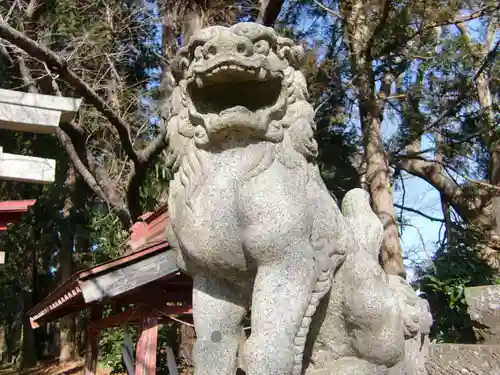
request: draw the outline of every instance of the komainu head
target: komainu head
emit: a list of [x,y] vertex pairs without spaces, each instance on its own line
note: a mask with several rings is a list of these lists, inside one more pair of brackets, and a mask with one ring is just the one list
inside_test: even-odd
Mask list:
[[298,100],[306,102],[307,90],[305,80],[299,69],[303,56],[303,48],[294,44],[290,39],[279,37],[273,29],[253,22],[243,22],[230,27],[214,26],[203,29],[191,37],[188,43],[181,48],[173,65],[173,72],[178,84],[177,91],[174,95],[174,106],[172,115],[177,118],[175,124],[169,124],[169,135],[174,136],[179,133],[184,136],[193,138],[197,147],[212,145],[230,136],[252,137],[258,140],[282,141],[284,129],[290,121],[281,121],[286,117],[289,107]]

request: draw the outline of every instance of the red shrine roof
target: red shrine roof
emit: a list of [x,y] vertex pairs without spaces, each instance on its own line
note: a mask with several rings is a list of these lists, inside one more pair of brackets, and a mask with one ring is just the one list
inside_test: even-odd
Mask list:
[[163,206],[159,210],[142,215],[132,227],[128,244],[129,249],[124,255],[118,258],[75,273],[72,277],[58,287],[27,313],[34,328],[38,327],[42,321],[51,321],[71,313],[82,310],[92,305],[112,302],[119,303],[130,303],[161,304],[168,303],[168,310],[173,313],[190,313],[192,282],[190,278],[180,273],[175,262],[175,255],[169,247],[164,234],[168,218],[167,206]]
[[15,221],[19,220],[22,215],[28,211],[29,207],[33,206],[36,202],[36,200],[11,200],[9,201],[4,201],[0,202],[0,231],[4,231],[7,230],[7,224]]
[[130,248],[127,253],[132,253],[152,244],[163,244],[168,247],[165,234],[166,225],[169,218],[166,204],[153,212],[149,212],[141,215],[131,228],[128,244]]
[[0,204],[0,213],[9,212],[27,212],[28,208],[36,203],[35,199],[31,200],[17,200],[1,201]]

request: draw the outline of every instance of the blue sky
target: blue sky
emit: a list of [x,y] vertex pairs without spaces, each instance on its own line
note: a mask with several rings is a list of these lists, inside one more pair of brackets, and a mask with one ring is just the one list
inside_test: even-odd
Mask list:
[[[413,262],[423,261],[432,256],[436,249],[435,241],[437,241],[440,227],[440,223],[431,221],[417,214],[406,211],[403,212],[405,220],[410,222],[412,226],[407,226],[402,230],[401,243],[404,253],[412,258]],[[422,211],[431,216],[438,218],[443,218],[440,205],[440,198],[437,191],[424,181],[416,177],[405,174],[404,177],[406,190],[404,196],[405,207],[410,207]],[[394,123],[389,120],[389,116],[386,116],[382,125],[383,136],[386,138],[390,137],[397,129],[398,124]],[[312,22],[322,28],[326,25],[329,20],[313,19],[304,16],[299,27],[304,30],[308,30]],[[401,204],[403,200],[403,191],[395,191],[394,197],[394,201]],[[432,145],[425,136],[422,140],[422,147],[427,148]],[[413,273],[410,267],[407,274],[412,279]],[[411,266],[412,262],[405,262],[407,267]],[[397,215],[400,216],[400,210],[396,209]],[[353,123],[353,125],[359,128],[359,124]]]
[[[404,254],[412,259],[405,262],[408,269],[408,275],[410,279],[414,276],[411,267],[412,263],[425,261],[430,259],[437,248],[437,242],[440,238],[441,222],[432,221],[415,213],[404,211],[403,214],[405,219],[410,225],[404,227],[402,231],[401,242]],[[403,176],[405,188],[404,197],[404,206],[423,212],[429,216],[442,219],[443,217],[439,193],[426,182],[418,177],[414,177],[404,173]],[[304,15],[300,21],[299,27],[303,30],[309,29],[312,23],[322,28],[334,19],[330,16],[323,20],[319,19],[313,19]],[[389,138],[397,129],[398,124],[391,121],[387,115],[382,125],[382,130],[384,138]],[[481,40],[481,24],[477,21],[468,22],[469,29],[472,39]],[[403,191],[400,189],[395,191],[394,196],[395,203],[403,204]],[[422,149],[428,149],[433,147],[432,140],[425,136],[422,139]],[[401,209],[396,209],[397,216],[401,213]],[[360,127],[354,120],[352,126]],[[290,2],[286,0],[285,4],[288,6]]]

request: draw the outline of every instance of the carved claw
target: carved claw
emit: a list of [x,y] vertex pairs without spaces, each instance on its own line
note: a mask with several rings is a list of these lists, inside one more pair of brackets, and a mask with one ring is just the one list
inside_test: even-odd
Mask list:
[[325,244],[325,240],[317,240],[312,243],[315,252],[315,256],[317,264],[321,267],[319,268],[324,271],[330,269],[335,276],[335,274],[344,262],[346,258],[346,251],[338,246],[337,244]]
[[332,249],[328,254],[329,259],[330,259],[333,275],[335,275],[340,268],[344,262],[346,258],[346,253],[344,250],[338,249]]

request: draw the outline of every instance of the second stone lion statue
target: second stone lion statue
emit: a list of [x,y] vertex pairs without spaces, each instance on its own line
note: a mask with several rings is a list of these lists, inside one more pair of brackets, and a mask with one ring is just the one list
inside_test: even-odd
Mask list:
[[349,193],[342,213],[324,185],[315,161],[318,151],[314,135],[314,110],[307,101],[307,86],[300,69],[303,51],[289,39],[279,37],[273,29],[255,23],[243,22],[230,27],[211,26],[196,33],[180,51],[173,70],[178,83],[174,93],[167,135],[169,143],[168,162],[174,173],[169,192],[170,225],[167,230],[168,242],[179,251],[178,265],[194,278],[193,311],[197,340],[194,356],[196,375],[235,375],[242,320],[251,307],[251,335],[243,352],[247,375],[298,375],[306,371],[310,358],[313,364],[307,371],[331,371],[323,374],[341,374],[343,369],[361,369],[356,374],[376,374],[371,369],[388,369],[404,362],[405,310],[376,259],[381,237],[381,224],[371,210],[366,194],[360,188]]

